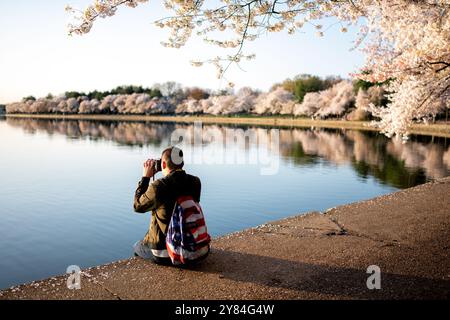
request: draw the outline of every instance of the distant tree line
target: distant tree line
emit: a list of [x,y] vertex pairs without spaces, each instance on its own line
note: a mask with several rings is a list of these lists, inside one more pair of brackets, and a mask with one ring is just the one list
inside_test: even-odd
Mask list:
[[87,97],[90,101],[94,99],[101,101],[106,97],[112,95],[128,95],[136,93],[137,94],[148,94],[151,98],[158,97],[158,98],[162,97],[161,91],[157,88],[146,88],[139,86],[128,85],[126,86],[119,86],[109,91],[99,91],[95,90],[88,93],[73,91],[65,92],[64,96],[68,99],[71,98]]
[[330,88],[334,85],[343,80],[343,79],[337,76],[329,76],[325,78],[321,78],[317,76],[313,75],[306,74],[302,74],[297,76],[292,79],[285,79],[281,84],[276,84],[271,88],[274,89],[280,86],[293,94],[295,98],[298,102],[302,103],[304,98],[307,93],[314,92],[322,91]]
[[[130,85],[118,87],[109,91],[92,91],[87,93],[74,91],[67,92],[59,96],[49,94],[44,98],[37,99],[32,96],[27,96],[20,102],[6,105],[6,113],[49,113],[72,114],[203,114],[222,115],[245,114],[268,115],[281,115],[317,118],[344,118],[350,120],[371,120],[370,106],[384,107],[389,101],[385,89],[386,83],[370,83],[362,80],[352,81],[332,76],[323,78],[313,75],[303,74],[273,85],[269,92],[261,92],[248,87],[242,88],[236,92],[232,90],[211,91],[196,87],[184,88],[179,84],[173,81],[155,85],[150,88]],[[443,117],[445,109],[437,115]]]

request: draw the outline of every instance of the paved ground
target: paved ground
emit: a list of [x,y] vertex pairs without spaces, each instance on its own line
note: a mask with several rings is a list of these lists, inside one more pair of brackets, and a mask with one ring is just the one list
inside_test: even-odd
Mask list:
[[[66,276],[57,277],[0,292],[0,299],[399,299],[450,298],[450,177],[427,184],[366,201],[333,208],[324,213],[310,213],[266,224],[257,228],[243,231],[214,240],[212,256],[191,271],[171,267],[163,267],[135,258],[82,271],[82,290],[70,290],[66,288]],[[381,290],[368,290],[366,285],[368,265],[378,265],[381,269]]]

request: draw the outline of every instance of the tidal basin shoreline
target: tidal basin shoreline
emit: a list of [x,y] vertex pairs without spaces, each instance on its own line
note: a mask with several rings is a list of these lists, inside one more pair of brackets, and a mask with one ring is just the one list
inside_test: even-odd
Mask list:
[[[367,200],[329,209],[324,212],[313,212],[284,219],[214,239],[212,253],[206,261],[192,269],[183,269],[159,266],[139,258],[133,258],[83,270],[81,276],[81,290],[71,290],[67,288],[68,274],[11,288],[0,292],[0,299],[266,299],[450,299],[450,176],[415,187]],[[368,289],[367,280],[373,274],[367,273],[369,266],[377,266],[380,270],[380,289]]]
[[[66,120],[86,120],[109,121],[137,121],[160,122],[192,123],[197,121],[207,124],[226,124],[249,125],[280,127],[310,127],[340,129],[346,129],[372,131],[379,131],[378,129],[370,126],[370,122],[366,121],[328,120],[314,120],[305,118],[248,116],[232,116],[228,117],[220,116],[177,116],[133,115],[90,115],[76,114],[72,115],[52,114],[6,114],[1,116],[13,118],[57,119]],[[439,123],[426,125],[424,124],[415,124],[411,127],[410,134],[425,135],[431,135],[441,137],[450,137],[450,125],[440,121]]]

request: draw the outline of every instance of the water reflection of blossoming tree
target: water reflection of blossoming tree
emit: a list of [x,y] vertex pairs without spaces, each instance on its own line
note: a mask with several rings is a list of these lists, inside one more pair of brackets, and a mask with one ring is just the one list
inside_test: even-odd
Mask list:
[[[324,129],[279,129],[279,148],[282,156],[296,165],[303,166],[311,166],[323,160],[332,165],[351,165],[361,178],[374,177],[381,182],[401,188],[413,186],[424,182],[428,179],[438,178],[446,176],[450,173],[450,142],[443,138],[435,138],[423,136],[411,137],[410,141],[404,143],[399,139],[389,139],[376,132],[366,132],[350,130]],[[157,123],[115,121],[55,120],[7,118],[7,123],[12,126],[19,127],[30,133],[44,132],[50,135],[59,134],[76,139],[85,138],[111,141],[128,146],[138,146],[153,145],[159,147],[165,147],[171,143],[170,139],[173,132],[178,129],[183,129],[193,135],[194,128],[192,124]],[[220,137],[226,140],[227,135],[244,135],[248,138],[241,139],[242,143],[237,145],[243,152],[249,152],[252,146],[252,142],[265,142],[257,147],[271,149],[271,130],[263,127],[245,126],[203,125],[204,131],[218,132]],[[226,148],[225,141],[216,141],[213,143],[222,143],[221,147]],[[207,145],[212,142],[202,141],[202,145]]]

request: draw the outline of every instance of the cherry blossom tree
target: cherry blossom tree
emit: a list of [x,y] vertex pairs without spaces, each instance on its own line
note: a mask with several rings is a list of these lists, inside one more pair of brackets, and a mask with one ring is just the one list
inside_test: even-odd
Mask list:
[[361,88],[360,88],[356,96],[355,101],[355,109],[351,113],[347,115],[347,120],[355,120],[357,121],[366,120],[367,116],[367,110],[369,106],[370,102],[369,96],[367,92]]
[[370,87],[366,90],[359,88],[358,92],[355,98],[355,109],[349,114],[346,117],[347,120],[367,120],[368,116],[368,111],[372,106],[372,105],[378,108],[384,107],[385,99],[385,88],[381,85],[376,85]]
[[342,116],[354,102],[355,98],[353,91],[353,87],[350,81],[345,80],[335,84],[335,85],[328,89],[318,92],[311,92],[306,94],[302,103],[294,106],[293,113],[296,115],[310,116],[314,118],[322,118]]
[[[171,29],[169,39],[162,44],[168,47],[180,48],[194,34],[203,38],[205,42],[224,48],[236,48],[234,54],[203,61],[192,61],[192,65],[199,66],[206,62],[211,63],[217,68],[217,77],[222,78],[231,64],[239,64],[242,60],[254,58],[253,54],[244,54],[243,50],[245,42],[256,40],[262,33],[285,31],[293,35],[306,24],[314,24],[318,36],[323,36],[327,29],[320,24],[323,18],[335,17],[343,33],[351,26],[359,28],[359,34],[355,42],[355,48],[364,42],[364,50],[367,56],[367,62],[355,76],[370,82],[381,82],[391,79],[388,88],[390,103],[385,107],[371,106],[370,111],[382,120],[376,124],[387,134],[407,135],[409,127],[414,120],[425,120],[449,105],[450,95],[450,0],[293,0],[289,1],[223,0],[218,1],[166,0],[162,3],[173,15],[162,18],[155,23],[158,27]],[[75,21],[69,27],[69,34],[84,34],[89,32],[96,20],[114,15],[121,6],[135,7],[148,0],[97,0],[83,11],[77,11],[69,6],[65,9],[74,14]]]
[[255,106],[253,111],[257,114],[267,114],[271,115],[278,114],[292,114],[294,107],[295,103],[293,94],[287,91],[281,87],[277,87],[272,91],[268,93],[264,93],[259,96],[256,100]]

